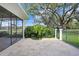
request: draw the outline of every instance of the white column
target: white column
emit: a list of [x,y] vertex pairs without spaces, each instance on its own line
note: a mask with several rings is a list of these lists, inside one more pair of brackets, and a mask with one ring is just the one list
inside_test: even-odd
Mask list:
[[60,40],[62,40],[62,35],[63,29],[60,29]]
[[55,29],[55,39],[57,39],[57,29]]

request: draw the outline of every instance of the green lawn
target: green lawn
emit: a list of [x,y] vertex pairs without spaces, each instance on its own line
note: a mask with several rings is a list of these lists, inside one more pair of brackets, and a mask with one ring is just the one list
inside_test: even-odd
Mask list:
[[68,43],[77,47],[79,47],[79,31],[77,30],[66,30],[68,31],[64,31],[63,34],[63,40]]
[[[0,37],[10,37],[11,33],[11,30],[7,31],[9,30],[3,29],[1,30],[0,31]],[[16,37],[16,34],[19,38],[20,35],[22,38],[22,29],[18,28],[20,29],[17,29],[17,35],[16,33],[16,29],[12,29],[12,37]]]

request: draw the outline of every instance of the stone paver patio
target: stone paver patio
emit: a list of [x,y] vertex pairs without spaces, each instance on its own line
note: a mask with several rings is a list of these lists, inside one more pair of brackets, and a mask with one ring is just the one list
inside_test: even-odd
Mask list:
[[56,40],[33,40],[29,38],[27,39],[23,39],[14,44],[1,52],[0,53],[1,56],[79,56],[79,49],[76,48],[68,44],[63,42],[64,41]]

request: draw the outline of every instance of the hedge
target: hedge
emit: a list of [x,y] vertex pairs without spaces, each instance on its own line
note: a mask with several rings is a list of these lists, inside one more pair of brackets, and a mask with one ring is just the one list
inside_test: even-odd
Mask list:
[[54,32],[52,28],[50,28],[40,25],[36,25],[32,26],[29,26],[25,28],[25,38],[50,38],[54,36]]

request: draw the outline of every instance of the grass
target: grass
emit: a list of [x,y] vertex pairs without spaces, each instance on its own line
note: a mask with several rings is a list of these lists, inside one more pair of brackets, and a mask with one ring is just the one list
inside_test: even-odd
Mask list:
[[66,30],[68,31],[64,31],[63,36],[63,40],[68,43],[72,45],[74,45],[74,46],[79,48],[79,31],[77,30]]
[[[1,33],[3,34],[0,34],[1,37],[10,37],[11,31],[10,29],[9,31],[5,29],[1,29],[0,32]],[[17,36],[22,36],[22,29],[18,28],[20,29],[17,29]],[[16,29],[12,29],[12,36],[15,37],[16,37]],[[6,35],[6,33],[7,33],[7,34]]]

